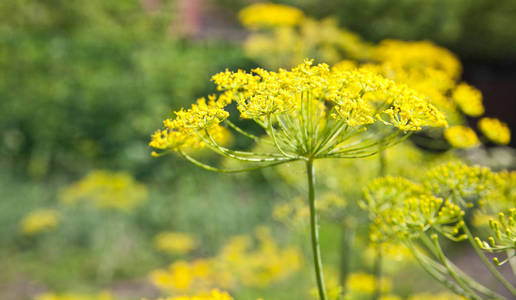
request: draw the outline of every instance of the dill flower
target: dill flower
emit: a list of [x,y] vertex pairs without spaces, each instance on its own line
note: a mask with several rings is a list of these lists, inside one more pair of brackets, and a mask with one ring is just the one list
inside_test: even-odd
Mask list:
[[[277,72],[256,69],[251,73],[243,71],[234,72],[226,71],[213,76],[213,80],[222,93],[218,96],[210,96],[209,101],[199,101],[189,109],[176,112],[176,118],[164,120],[165,129],[152,136],[150,146],[163,151],[176,151],[184,155],[184,148],[187,143],[205,146],[216,152],[239,160],[260,162],[290,160],[305,157],[319,158],[355,156],[378,151],[376,144],[381,143],[386,147],[400,139],[404,133],[420,130],[425,126],[446,126],[444,115],[413,90],[404,85],[400,85],[366,69],[357,69],[345,71],[331,70],[324,64],[313,66],[311,60],[304,63],[288,71],[281,69]],[[242,119],[251,119],[261,126],[274,143],[277,153],[257,155],[240,151],[236,152],[221,146],[217,143],[211,131],[220,127],[225,120],[230,128],[235,129],[235,125],[227,121],[228,113],[222,108],[235,101]],[[372,136],[362,132],[382,125],[392,128],[394,132],[371,131],[373,138],[360,140],[359,136]]]
[[91,172],[82,179],[72,184],[62,191],[61,195],[61,199],[64,203],[73,204],[83,201],[88,201],[98,208],[111,208],[126,211],[130,211],[142,203],[147,199],[147,188],[142,184],[135,181],[131,175],[125,172],[114,172],[102,170],[97,170]]
[[435,167],[428,171],[425,177],[425,186],[435,195],[448,198],[458,204],[465,208],[471,207],[477,200],[479,205],[485,205],[488,199],[496,198],[496,191],[497,175],[488,168],[476,166],[469,166],[461,162],[452,162]]
[[510,140],[510,134],[511,136],[510,130],[506,123],[502,122],[495,118],[489,118],[485,117],[480,119],[478,123],[478,127],[483,134],[491,141],[497,144],[505,145],[509,144]]
[[475,132],[469,127],[465,126],[458,125],[447,128],[444,132],[444,135],[446,139],[454,148],[458,148],[462,149],[474,147],[479,145],[479,140]]
[[460,108],[465,114],[470,116],[477,117],[484,113],[484,108],[482,102],[482,96],[481,92],[477,89],[465,83],[461,83],[453,90],[452,97],[453,100]]
[[61,217],[60,213],[56,210],[48,209],[40,209],[31,212],[22,219],[20,223],[20,229],[23,234],[28,235],[34,235],[45,231],[49,231],[53,229],[59,225]]
[[168,253],[175,254],[185,254],[191,251],[195,248],[196,244],[196,240],[189,235],[184,233],[176,232],[162,232],[155,236],[154,241],[154,245],[157,250]]
[[246,7],[239,12],[239,20],[246,28],[255,29],[266,27],[281,26],[294,26],[298,24],[303,20],[304,16],[303,12],[297,8],[285,5],[270,3],[256,3]]

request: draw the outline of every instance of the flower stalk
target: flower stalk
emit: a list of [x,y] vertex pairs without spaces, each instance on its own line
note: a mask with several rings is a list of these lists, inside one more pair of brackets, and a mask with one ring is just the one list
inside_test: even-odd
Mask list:
[[319,227],[315,194],[315,172],[313,162],[313,160],[306,160],[306,167],[308,183],[308,196],[310,212],[310,219],[311,239],[314,263],[315,272],[319,296],[320,300],[328,300],[326,292],[324,277],[322,261],[319,238],[319,232],[318,227]]

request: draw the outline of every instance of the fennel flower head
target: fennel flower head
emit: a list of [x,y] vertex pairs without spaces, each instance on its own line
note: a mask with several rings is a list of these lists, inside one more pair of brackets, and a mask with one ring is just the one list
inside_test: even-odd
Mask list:
[[[248,72],[240,70],[236,72],[226,71],[212,76],[220,93],[201,99],[189,109],[176,111],[175,116],[163,122],[164,128],[153,133],[150,146],[162,153],[173,151],[177,152],[198,165],[203,166],[185,152],[191,147],[206,147],[226,157],[266,166],[296,160],[311,160],[321,158],[354,158],[370,156],[382,149],[398,143],[411,132],[421,130],[424,126],[447,127],[447,122],[443,113],[429,103],[418,92],[403,84],[398,84],[366,68],[342,69],[331,69],[325,64],[314,65],[310,59],[290,70],[280,69],[276,72],[259,69]],[[268,153],[259,153],[231,150],[217,143],[217,135],[225,126],[254,140],[270,144],[274,150]],[[252,120],[262,128],[263,136],[254,135],[243,130],[232,122],[226,107],[234,104],[238,110],[240,119]]]

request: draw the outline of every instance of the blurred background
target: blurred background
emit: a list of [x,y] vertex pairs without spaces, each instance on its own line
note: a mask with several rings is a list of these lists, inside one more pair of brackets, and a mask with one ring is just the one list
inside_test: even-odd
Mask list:
[[[271,170],[240,175],[219,175],[200,170],[177,156],[151,157],[148,145],[151,134],[171,112],[215,91],[211,76],[219,71],[255,68],[261,63],[246,54],[242,45],[249,32],[239,24],[238,10],[256,1],[232,0],[10,0],[0,2],[0,299],[32,299],[45,292],[109,293],[116,299],[139,299],[167,294],[149,280],[149,274],[178,260],[221,256],[221,249],[235,236],[249,234],[256,245],[267,238],[276,240],[278,250],[271,255],[279,259],[289,244],[299,244],[299,268],[269,284],[238,284],[233,293],[237,299],[292,299],[292,290],[300,283],[312,285],[309,260],[302,259],[309,251],[306,232],[291,234],[292,228],[280,224],[273,214],[276,204],[299,195],[298,189],[281,185],[282,177]],[[463,80],[483,91],[486,114],[506,121],[514,132],[516,117],[516,2],[512,0],[398,0],[293,0],[276,2],[295,6],[316,20],[333,15],[340,26],[358,34],[366,41],[375,43],[387,38],[406,40],[429,40],[454,52],[463,63]],[[194,242],[185,250],[160,251],[156,237],[163,232],[182,233]],[[331,248],[341,231],[330,223],[323,231],[323,242]],[[402,295],[425,285],[424,276],[409,286],[397,287]],[[327,260],[339,261],[338,249],[325,252]],[[271,238],[260,229],[263,224],[271,227]],[[205,160],[217,162],[215,155],[203,154]],[[26,218],[33,212],[39,212],[32,222]],[[299,291],[296,299],[303,299],[307,291]],[[41,222],[51,229],[39,232]],[[296,166],[288,166],[290,172],[300,172]]]

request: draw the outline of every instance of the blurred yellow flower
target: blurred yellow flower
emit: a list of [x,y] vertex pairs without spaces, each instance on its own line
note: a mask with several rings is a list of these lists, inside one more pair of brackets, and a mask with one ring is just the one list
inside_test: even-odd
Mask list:
[[74,204],[81,201],[89,201],[99,208],[112,208],[125,211],[130,211],[142,203],[147,200],[147,188],[142,184],[135,181],[131,175],[125,172],[114,172],[101,170],[97,170],[91,172],[82,179],[66,188],[61,194],[61,198],[64,203],[70,204]]
[[167,269],[154,270],[150,275],[151,282],[159,288],[171,293],[186,293],[194,291],[208,291],[214,287],[231,288],[238,284],[250,287],[264,287],[274,282],[280,281],[300,269],[302,262],[302,256],[299,250],[294,247],[279,248],[277,244],[272,237],[268,228],[259,226],[255,231],[255,235],[258,242],[257,249],[252,249],[253,239],[248,236],[236,236],[232,238],[221,248],[216,256],[210,258],[195,260],[191,262],[183,261],[176,261]]
[[162,298],[156,299],[159,300],[233,300],[233,298],[227,293],[214,289],[210,291],[212,292],[206,293],[200,293],[196,295],[192,296],[186,296],[172,297]]
[[389,62],[391,65],[398,66],[404,69],[421,70],[429,68],[444,71],[451,78],[458,78],[462,70],[459,59],[453,53],[446,49],[438,46],[428,41],[410,41],[392,40],[388,39],[382,41],[373,51],[372,58],[380,62]]
[[177,232],[162,232],[155,236],[154,241],[154,245],[157,250],[168,253],[175,254],[184,254],[189,252],[195,248],[196,244],[196,240],[188,234]]
[[47,209],[39,209],[31,212],[22,219],[20,225],[20,229],[23,234],[28,235],[34,235],[41,232],[51,230],[58,226],[61,218],[60,214],[57,210]]
[[[376,279],[374,275],[369,274],[365,273],[351,273],[348,277],[346,284],[347,289],[355,293],[372,294],[375,292],[377,285]],[[392,285],[391,281],[387,278],[382,277],[380,280],[381,289],[384,293],[389,291]]]
[[403,299],[399,296],[395,295],[384,295],[380,297],[380,300],[401,300]]
[[465,126],[458,125],[447,128],[444,132],[444,136],[449,143],[455,148],[463,149],[478,146],[480,142],[474,130],[469,127]]
[[455,89],[452,94],[452,98],[454,101],[466,115],[477,117],[484,113],[484,108],[482,102],[482,96],[481,92],[477,89],[465,83],[460,83]]
[[488,118],[486,117],[481,119],[478,123],[478,127],[483,134],[491,141],[497,144],[504,145],[509,144],[511,136],[510,130],[506,123],[502,122],[495,118]]
[[113,296],[108,292],[102,292],[100,293],[91,295],[87,295],[72,293],[57,294],[53,293],[46,293],[38,296],[33,300],[114,300]]
[[239,12],[239,20],[246,28],[255,29],[266,27],[281,26],[293,26],[298,24],[304,17],[303,12],[297,8],[285,5],[270,3],[256,3],[246,7]]

